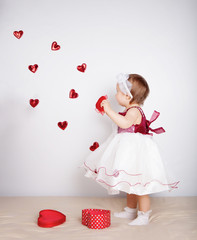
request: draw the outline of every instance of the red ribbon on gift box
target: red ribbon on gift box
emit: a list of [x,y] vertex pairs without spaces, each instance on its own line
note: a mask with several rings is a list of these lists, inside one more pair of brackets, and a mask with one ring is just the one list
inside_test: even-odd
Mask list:
[[111,225],[110,218],[110,210],[98,209],[83,209],[82,212],[82,224],[87,226],[88,228],[95,229],[103,229],[110,226]]

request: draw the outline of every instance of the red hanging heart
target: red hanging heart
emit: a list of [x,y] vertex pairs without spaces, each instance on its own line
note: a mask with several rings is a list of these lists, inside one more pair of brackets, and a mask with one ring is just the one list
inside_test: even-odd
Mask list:
[[43,210],[39,212],[39,216],[37,224],[39,225],[37,226],[48,228],[56,226],[61,224],[65,222],[66,220],[66,216],[60,212],[53,210],[52,210],[46,209],[48,210]]
[[63,130],[65,130],[66,126],[67,128],[68,122],[66,121],[62,122],[58,122],[58,126]]
[[29,102],[32,107],[36,107],[38,105],[39,101],[38,99],[33,100],[35,99],[30,99],[30,101]]
[[58,43],[55,41],[54,41],[51,46],[51,50],[59,50],[60,48],[60,46],[56,44]]
[[94,142],[92,146],[91,145],[89,149],[92,151],[96,150],[99,146],[99,143],[98,142]]
[[38,67],[38,65],[36,64],[32,65],[29,65],[28,68],[31,72],[35,73],[37,71]]
[[69,98],[77,98],[78,97],[78,93],[74,91],[76,90],[72,89],[71,89],[69,94]]
[[78,65],[77,68],[78,71],[85,72],[85,71],[87,67],[87,66],[84,62],[82,65]]
[[23,33],[23,31],[21,30],[19,31],[14,31],[13,33],[16,38],[20,39],[22,37]]

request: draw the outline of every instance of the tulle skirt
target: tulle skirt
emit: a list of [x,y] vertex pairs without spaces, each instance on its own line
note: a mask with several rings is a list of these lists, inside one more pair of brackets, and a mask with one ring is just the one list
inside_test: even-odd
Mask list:
[[153,136],[139,133],[112,133],[104,143],[94,151],[89,154],[81,167],[85,169],[85,177],[92,178],[103,187],[107,190],[110,195],[118,194],[122,191],[130,194],[143,195],[165,191],[170,191],[178,187],[176,186],[179,182],[169,183],[166,170],[161,158],[157,143],[153,140]]

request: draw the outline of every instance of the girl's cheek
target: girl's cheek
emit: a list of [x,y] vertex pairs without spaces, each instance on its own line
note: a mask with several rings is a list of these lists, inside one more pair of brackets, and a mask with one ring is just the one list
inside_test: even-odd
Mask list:
[[119,95],[117,92],[116,97],[117,100],[120,99],[120,93]]
[[116,97],[117,102],[119,102],[119,98],[117,94]]

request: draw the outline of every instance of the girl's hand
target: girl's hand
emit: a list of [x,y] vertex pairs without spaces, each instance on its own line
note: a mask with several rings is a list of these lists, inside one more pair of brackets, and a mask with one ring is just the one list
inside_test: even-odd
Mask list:
[[111,108],[110,104],[108,100],[103,100],[101,103],[101,107],[105,108],[104,109],[105,114],[106,113],[110,111],[111,109]]

